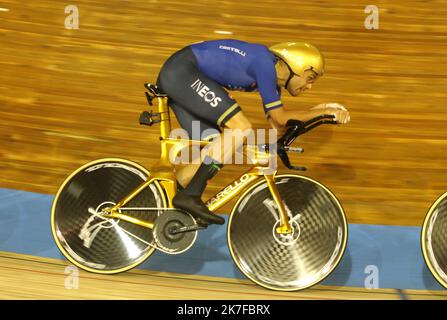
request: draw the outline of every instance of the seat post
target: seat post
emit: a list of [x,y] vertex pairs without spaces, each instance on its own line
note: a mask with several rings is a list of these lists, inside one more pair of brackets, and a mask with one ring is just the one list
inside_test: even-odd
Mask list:
[[168,103],[167,104],[168,98],[165,96],[160,96],[162,97],[158,97],[158,111],[160,114],[160,134],[162,139],[166,139],[169,138],[170,133],[171,129],[170,118],[169,114]]
[[160,115],[160,145],[161,149],[160,160],[159,166],[169,168],[171,171],[172,164],[169,160],[169,153],[171,146],[169,139],[171,128],[169,113],[168,100],[168,96],[158,96],[158,111]]

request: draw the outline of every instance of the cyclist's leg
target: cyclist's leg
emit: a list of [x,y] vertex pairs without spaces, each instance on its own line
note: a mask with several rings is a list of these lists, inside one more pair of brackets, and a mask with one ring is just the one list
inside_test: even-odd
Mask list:
[[[231,163],[233,156],[243,144],[247,136],[242,135],[242,139],[234,139],[230,134],[221,133],[216,135],[212,135],[212,142],[206,146],[206,147],[199,156],[203,159],[208,155],[210,158],[215,160],[222,164],[226,164]],[[197,164],[197,160],[193,158],[193,163],[177,170],[176,176],[182,186],[187,185],[195,174],[200,166],[200,164]],[[245,116],[243,112],[238,112],[225,124],[225,128],[232,129],[232,130],[237,129],[244,131],[251,128],[251,124]],[[202,140],[210,140],[206,139],[202,138]],[[208,125],[210,124],[206,123],[204,124]]]
[[[241,136],[244,139],[237,139],[232,135],[228,134],[225,138],[223,133],[213,139],[213,143],[208,146],[209,153],[213,154],[213,158],[219,159],[223,159],[223,163],[230,163],[234,154],[241,148],[252,128],[252,126],[250,122],[242,111],[240,111],[232,116],[224,125],[225,129],[229,129],[233,130],[229,133],[234,133],[234,130],[239,130],[246,133]],[[225,139],[231,138],[231,141],[225,141]]]
[[191,113],[181,104],[173,101],[169,101],[169,105],[173,111],[181,127],[185,130],[188,135],[188,139],[199,140],[210,140],[221,133],[221,129],[215,125],[201,118],[196,115]]
[[[169,96],[169,104],[175,114],[177,119],[181,126],[188,134],[190,139],[199,140],[205,140],[213,136],[204,136],[204,130],[214,128],[219,129],[214,125],[208,123],[197,115],[198,111],[192,114],[184,104],[190,104],[195,105],[194,96],[196,92],[190,87],[190,82],[195,81],[194,78],[198,76],[197,71],[197,62],[190,48],[186,47],[172,55],[164,64],[160,71],[157,81],[157,86]],[[176,177],[182,187],[188,184],[199,167],[201,161],[199,159],[180,169],[176,168]],[[197,124],[193,121],[199,121],[199,135],[198,138],[196,132]]]
[[[219,161],[224,158],[225,164],[229,156],[230,158],[234,152],[239,146],[236,142],[240,141],[242,146],[243,141],[234,138],[235,143],[232,143],[233,147],[228,148],[226,143],[223,143],[224,137],[223,133],[213,138],[212,142],[203,149],[201,155],[204,160],[200,165],[195,164],[191,164],[181,169],[177,173],[177,179],[182,181],[182,184],[187,186],[177,194],[173,200],[173,206],[186,210],[192,214],[197,218],[202,219],[209,223],[224,224],[224,219],[211,213],[201,200],[201,196],[206,187],[207,182],[217,174],[224,165]],[[251,128],[251,124],[242,112],[238,112],[229,119],[227,121],[225,126],[229,128],[246,130]],[[197,221],[201,224],[204,223],[199,220]]]
[[[207,122],[188,112],[184,107],[179,104],[174,102],[170,102],[169,105],[174,112],[180,125],[186,132],[189,139],[198,140],[211,140],[220,134],[221,130],[214,125]],[[179,184],[183,188],[189,183],[201,164],[201,155],[200,150],[194,150],[199,152],[194,152],[188,157],[190,161],[186,163],[178,164],[176,167],[176,177]]]
[[[197,172],[200,183],[194,183],[190,186],[186,188],[185,192],[190,191],[189,194],[197,196],[201,196],[206,186],[206,182],[212,178],[222,168],[224,163],[229,163],[235,150],[238,146],[231,142],[232,148],[224,147],[229,144],[224,142],[224,135],[221,129],[224,126],[231,129],[246,129],[251,128],[251,124],[245,116],[236,102],[228,96],[227,92],[212,80],[208,80],[204,85],[223,97],[224,97],[221,108],[215,108],[215,110],[203,101],[194,101],[202,111],[200,115],[195,108],[191,108],[192,102],[188,101],[187,97],[180,103],[173,101],[171,105],[181,126],[188,132],[190,138],[196,140],[200,139],[205,140],[211,136],[213,137],[212,143],[208,145],[202,151],[201,156],[202,162],[206,159],[208,163],[202,165],[203,174],[198,173],[201,166],[194,162],[176,171],[176,177],[182,186],[188,185]],[[214,167],[217,171],[208,168],[212,163],[217,164]],[[201,80],[206,79],[207,77],[201,75]]]
[[[194,132],[192,122],[194,119],[200,121],[201,128],[199,130],[202,136],[199,138],[204,139],[203,132],[211,126],[220,131],[219,127],[224,127],[228,120],[241,111],[240,107],[217,82],[211,79],[199,70],[196,59],[191,49],[187,47],[176,53],[166,61],[160,72],[157,84],[170,98],[171,104],[182,127],[186,129],[191,136]],[[212,159],[217,163],[222,163],[224,159]],[[198,139],[198,137],[190,137],[193,139]]]
[[[198,118],[214,125],[218,128],[224,127],[228,120],[241,111],[239,106],[218,83],[208,77],[199,70],[195,57],[190,48],[185,48],[177,53],[166,62],[161,71],[157,82],[161,88],[172,100],[190,113]],[[208,181],[216,175],[223,166],[222,159],[217,159],[213,156],[206,155],[194,175],[185,188],[176,195],[173,200],[174,206],[188,211],[196,217],[207,220],[207,221],[220,224],[224,223],[224,219],[211,213],[203,203],[201,197]],[[221,149],[221,142],[212,142],[209,147],[201,151],[211,150],[220,153]]]
[[[207,140],[212,139],[212,142],[207,146],[205,151],[197,155],[203,158],[205,157],[205,153],[212,154],[211,158],[221,160],[223,164],[229,163],[233,155],[243,143],[243,140],[235,139],[229,145],[228,141],[224,141],[224,133],[206,135],[207,131],[214,127],[205,121],[200,121],[201,130],[202,134],[202,140]],[[196,158],[192,158],[192,163],[177,169],[176,172],[176,176],[178,181],[182,187],[187,185],[191,180],[202,163],[196,163],[198,162]],[[243,131],[251,128],[251,124],[245,116],[243,112],[239,112],[226,122],[225,127],[231,129],[239,129]],[[191,122],[196,120],[188,121],[183,127],[182,121],[179,121],[184,129],[190,133]],[[185,119],[185,115],[183,115],[181,119]],[[179,115],[176,114],[177,119],[179,119]],[[190,115],[194,120],[194,116]]]

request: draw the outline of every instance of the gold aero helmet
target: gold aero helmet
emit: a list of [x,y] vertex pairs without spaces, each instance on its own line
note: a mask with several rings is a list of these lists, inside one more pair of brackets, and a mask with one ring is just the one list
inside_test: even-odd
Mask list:
[[305,42],[285,42],[274,45],[269,48],[272,53],[284,61],[292,72],[300,76],[303,76],[305,70],[311,69],[313,71],[319,76],[323,75],[325,62],[322,53],[314,46]]

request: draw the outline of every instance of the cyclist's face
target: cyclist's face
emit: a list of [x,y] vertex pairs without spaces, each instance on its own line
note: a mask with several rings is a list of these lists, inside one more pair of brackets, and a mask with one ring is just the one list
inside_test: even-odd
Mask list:
[[304,76],[295,75],[290,81],[287,88],[288,92],[293,96],[298,96],[300,93],[310,89],[317,78],[317,74],[314,71],[310,70],[306,70],[303,75]]

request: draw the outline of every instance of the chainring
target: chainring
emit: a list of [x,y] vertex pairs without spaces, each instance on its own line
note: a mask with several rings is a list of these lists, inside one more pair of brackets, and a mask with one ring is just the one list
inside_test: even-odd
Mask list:
[[157,247],[159,247],[165,252],[169,254],[179,254],[188,250],[196,241],[198,231],[194,230],[185,232],[173,233],[173,231],[183,227],[187,227],[196,225],[196,222],[190,214],[184,211],[178,210],[170,210],[163,213],[157,217],[154,223],[153,235]]

